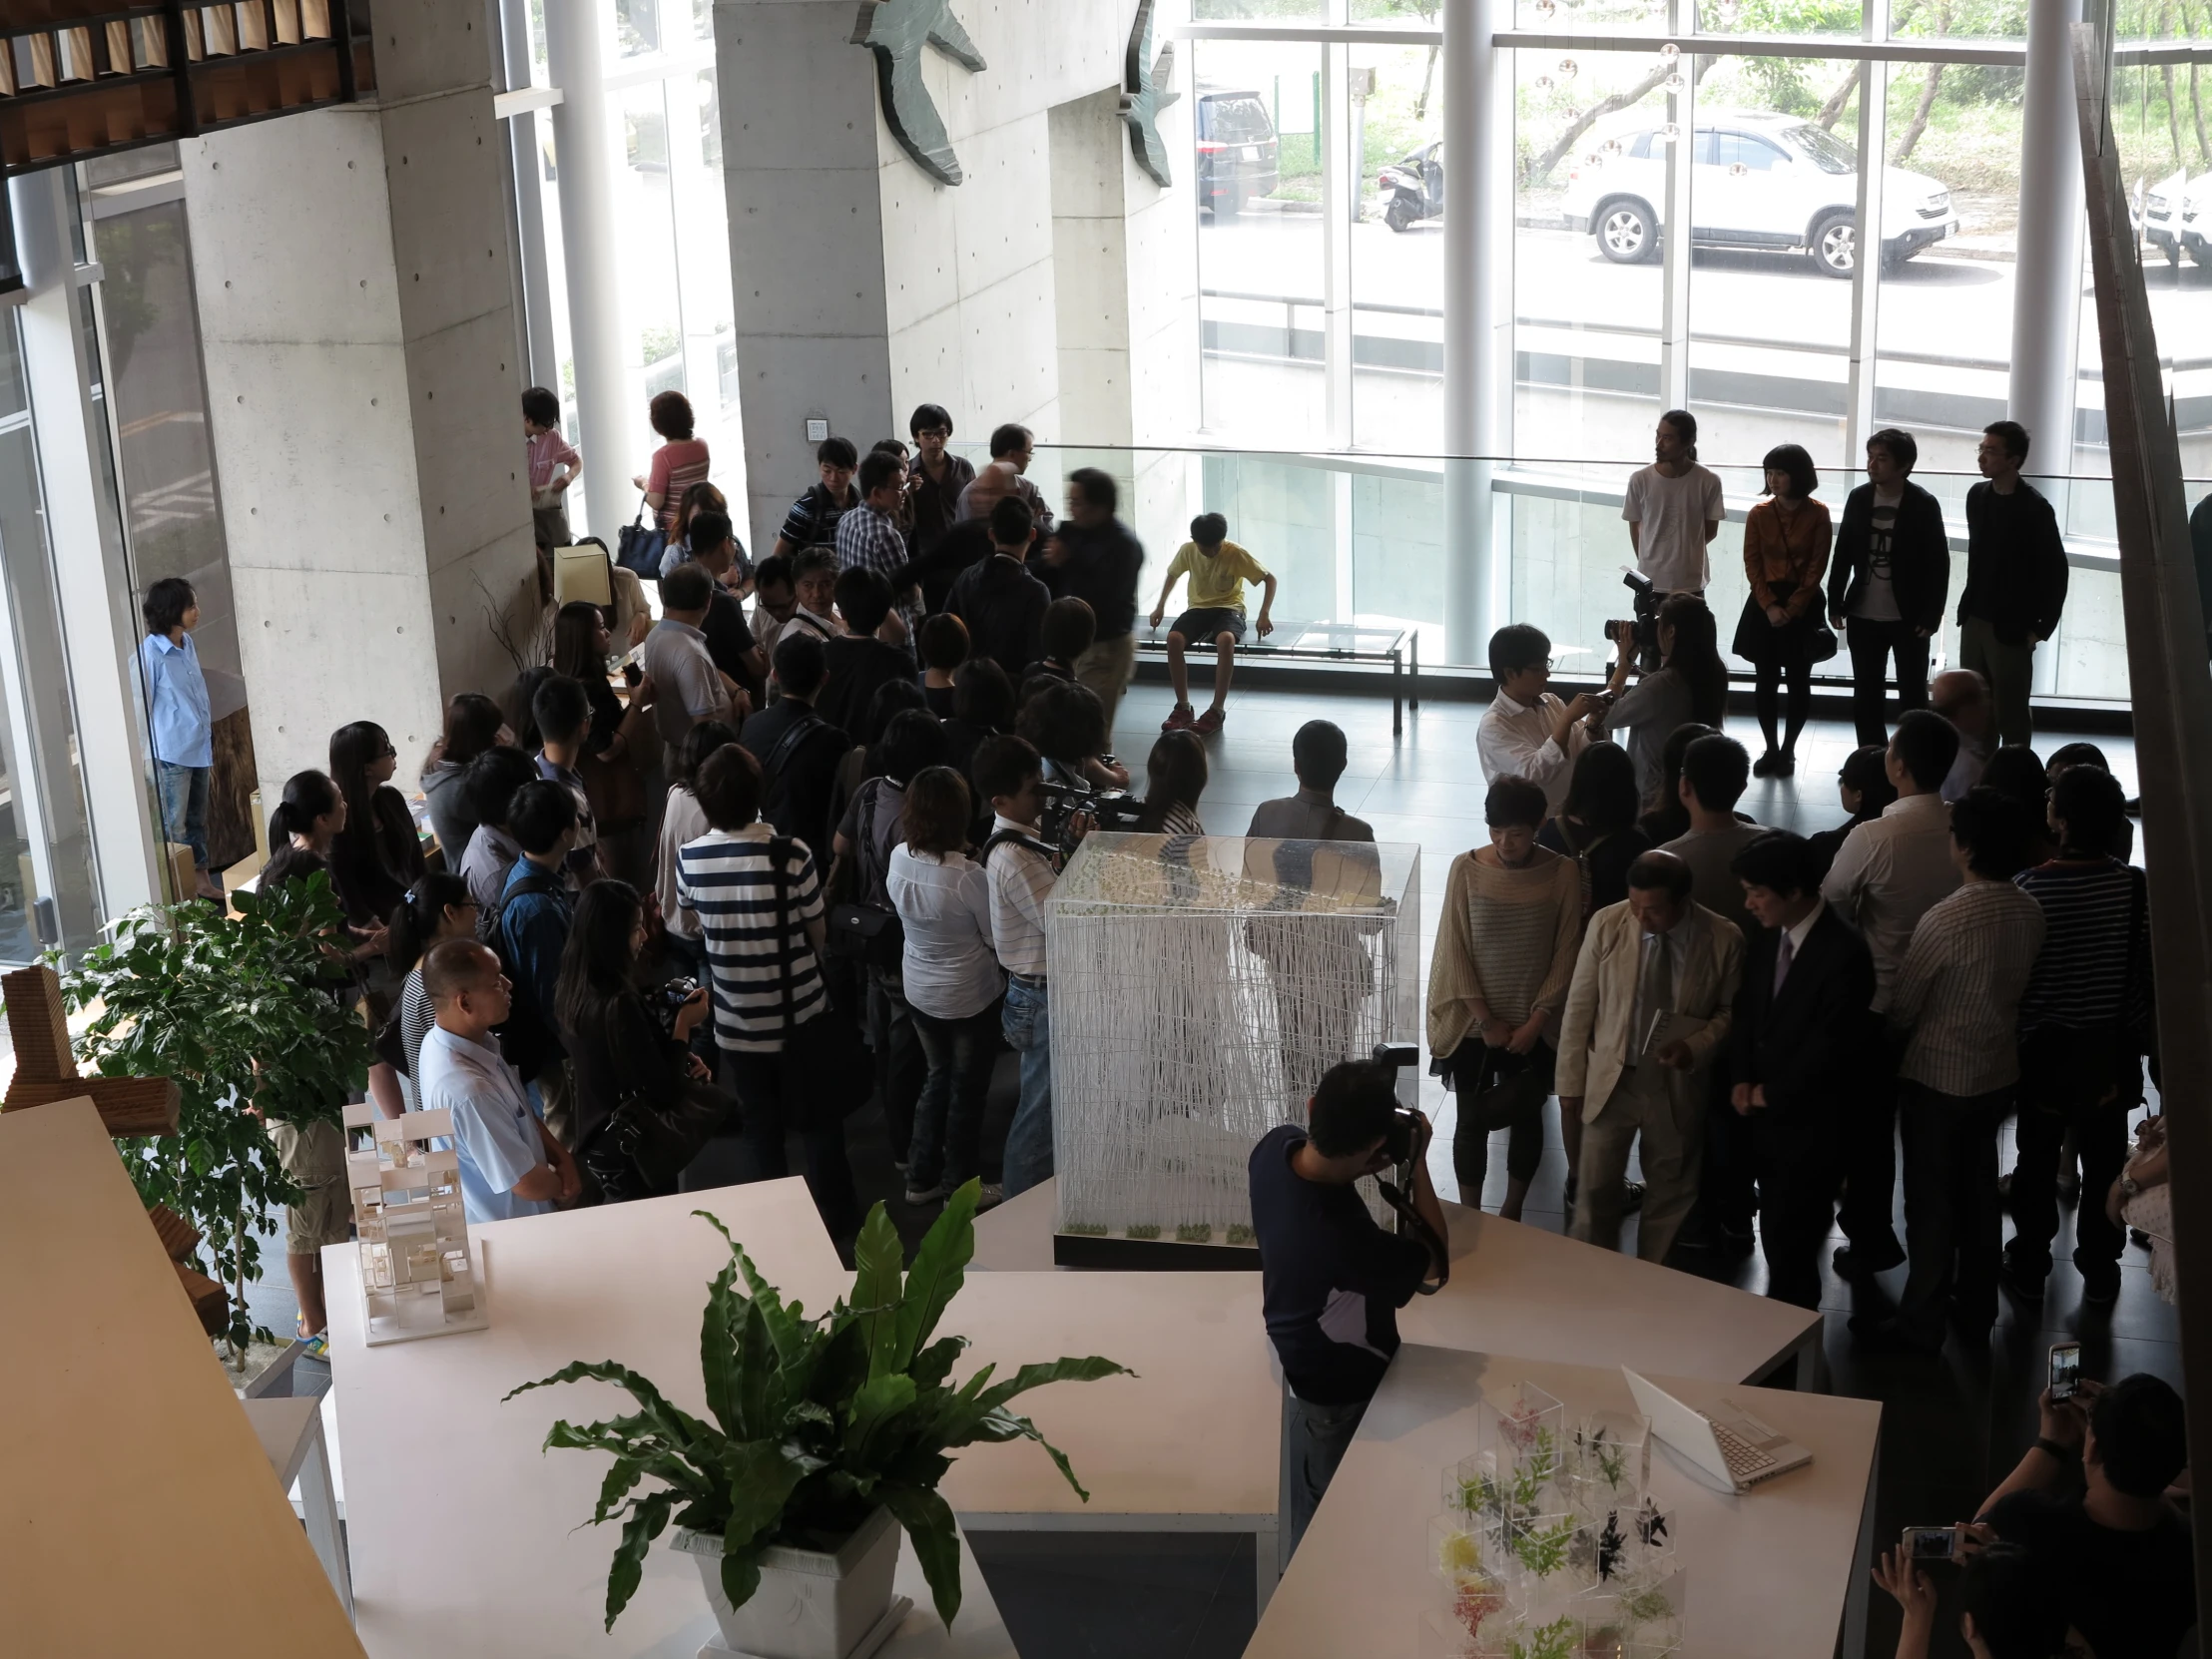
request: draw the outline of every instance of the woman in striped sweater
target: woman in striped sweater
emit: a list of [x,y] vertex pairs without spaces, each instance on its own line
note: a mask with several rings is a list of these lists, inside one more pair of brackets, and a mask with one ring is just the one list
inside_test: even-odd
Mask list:
[[1499,1214],[1517,1221],[1542,1153],[1543,1108],[1551,1092],[1556,1025],[1573,970],[1582,924],[1581,881],[1576,859],[1538,846],[1535,835],[1549,810],[1543,789],[1523,778],[1504,775],[1491,784],[1484,808],[1491,843],[1457,855],[1450,864],[1441,923],[1431,963],[1426,1026],[1434,1065],[1458,1098],[1452,1155],[1462,1203],[1480,1207],[1491,1132],[1508,1128],[1507,1185]]

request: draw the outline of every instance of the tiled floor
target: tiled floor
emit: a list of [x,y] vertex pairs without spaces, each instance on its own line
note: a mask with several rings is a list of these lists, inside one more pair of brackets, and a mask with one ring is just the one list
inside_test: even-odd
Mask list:
[[[2112,1310],[2083,1309],[2063,1234],[2047,1302],[2024,1311],[2007,1300],[1987,1348],[1963,1352],[1955,1340],[1938,1360],[1865,1359],[1855,1353],[1846,1324],[1854,1306],[1851,1287],[1826,1276],[1827,1352],[1835,1391],[1886,1401],[1876,1535],[1894,1538],[1902,1526],[1966,1518],[2032,1439],[2047,1345],[2063,1335],[2080,1339],[2089,1376],[2112,1377],[2147,1369],[2180,1383],[2177,1316],[2151,1293],[2143,1256],[2130,1249],[2122,1298]],[[1254,1622],[1249,1544],[1201,1534],[1094,1535],[982,1534],[974,1547],[1024,1659],[1226,1659],[1241,1652]],[[1216,765],[1199,811],[1211,830],[1241,834],[1256,803],[1292,791],[1291,737],[1308,719],[1331,718],[1348,731],[1353,759],[1338,798],[1386,839],[1420,842],[1424,969],[1450,856],[1486,840],[1473,739],[1481,705],[1432,702],[1407,718],[1403,739],[1392,742],[1387,699],[1255,690],[1233,698],[1227,730],[1208,745]],[[1763,823],[1810,832],[1842,821],[1833,774],[1853,745],[1849,725],[1827,720],[1807,730],[1795,780],[1756,780],[1740,806]],[[882,1197],[911,1241],[930,1218],[903,1205],[879,1113],[870,1108],[849,1121],[847,1139],[863,1203]],[[1119,717],[1119,748],[1142,791],[1142,762],[1170,702],[1165,685],[1143,684],[1132,690]],[[1554,1112],[1525,1220],[1562,1229],[1563,1164]],[[1440,1192],[1456,1194],[1449,1161],[1451,1102],[1430,1079],[1425,1095],[1439,1132],[1431,1166]],[[280,1266],[255,1299],[257,1315],[287,1331],[293,1315]],[[1867,1654],[1886,1657],[1896,1644],[1895,1612],[1878,1591]],[[1011,1064],[1002,1062],[985,1141],[999,1143],[1012,1107]],[[2095,734],[2131,796],[2136,788],[2132,742]],[[1764,1290],[1764,1269],[1756,1257],[1713,1274],[1752,1292]],[[1494,1209],[1504,1181],[1502,1143],[1493,1147],[1487,1204]],[[1756,745],[1756,724],[1738,714],[1731,733]],[[1899,1269],[1868,1294],[1893,1297],[1903,1285]],[[1946,1633],[1938,1654],[1963,1653]]]

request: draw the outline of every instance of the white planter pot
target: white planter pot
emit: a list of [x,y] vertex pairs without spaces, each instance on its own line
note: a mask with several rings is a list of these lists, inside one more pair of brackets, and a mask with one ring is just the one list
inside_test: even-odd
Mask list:
[[877,1508],[834,1553],[772,1546],[762,1554],[760,1588],[743,1607],[732,1608],[721,1581],[723,1542],[718,1535],[678,1529],[672,1547],[695,1556],[726,1647],[762,1659],[844,1659],[883,1618],[890,1604],[901,1533],[886,1509]]

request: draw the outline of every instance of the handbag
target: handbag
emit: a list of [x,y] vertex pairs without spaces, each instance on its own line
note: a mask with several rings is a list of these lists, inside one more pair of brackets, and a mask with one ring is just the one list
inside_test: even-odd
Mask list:
[[659,580],[661,562],[668,538],[656,512],[650,525],[646,524],[647,498],[642,494],[637,517],[619,531],[616,564],[645,580]]
[[645,783],[627,756],[610,761],[600,755],[586,754],[580,758],[578,767],[600,835],[631,830],[645,821],[647,810]]
[[869,854],[876,841],[872,826],[883,795],[881,780],[872,780],[865,814],[859,826],[860,837],[849,864],[857,867],[848,874],[846,861],[840,859],[831,876],[832,900],[827,923],[827,946],[830,954],[886,972],[897,972],[903,965],[903,922],[894,910],[865,896],[874,886]]
[[1531,1120],[1543,1107],[1551,1092],[1554,1067],[1543,1063],[1545,1055],[1534,1049],[1524,1056],[1484,1045],[1471,1077],[1460,1071],[1454,1078],[1460,1111],[1471,1125],[1483,1131],[1512,1127]]
[[[874,1090],[874,1061],[850,1013],[830,1001],[813,1019],[798,1023],[793,975],[787,971],[782,982],[784,1045],[780,1084],[786,1127],[803,1131],[835,1126],[866,1102]],[[793,841],[778,835],[767,843],[775,889],[779,931],[788,939],[793,919],[790,912],[786,863]]]
[[[629,1159],[652,1192],[676,1192],[681,1173],[716,1135],[736,1130],[741,1118],[735,1099],[722,1089],[693,1077],[679,1079],[674,1106],[654,1104],[640,1091],[626,1092],[589,1141],[610,1147]],[[613,1010],[610,1004],[606,1014],[611,1027]]]

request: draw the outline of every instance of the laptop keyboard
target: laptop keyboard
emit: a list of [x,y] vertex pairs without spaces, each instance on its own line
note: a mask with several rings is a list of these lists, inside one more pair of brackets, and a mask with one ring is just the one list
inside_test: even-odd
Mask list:
[[1777,1467],[1777,1459],[1768,1452],[1745,1441],[1727,1426],[1716,1422],[1712,1426],[1725,1461],[1732,1476],[1741,1481],[1749,1481]]

